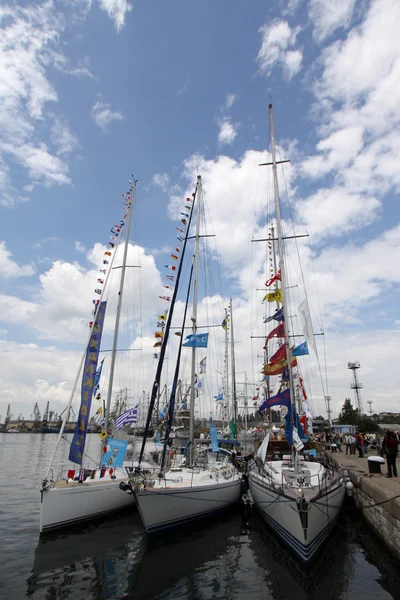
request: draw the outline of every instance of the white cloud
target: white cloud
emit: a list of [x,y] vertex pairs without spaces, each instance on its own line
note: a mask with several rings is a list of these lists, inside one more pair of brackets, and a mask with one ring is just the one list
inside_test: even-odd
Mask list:
[[71,153],[75,149],[78,144],[78,140],[70,130],[68,124],[65,119],[54,117],[53,124],[51,128],[51,140],[57,148],[57,153],[60,157]]
[[237,125],[232,123],[229,119],[225,118],[219,122],[219,126],[218,141],[220,145],[232,144],[237,136]]
[[236,100],[237,96],[237,95],[233,93],[228,93],[230,94],[227,94],[224,107],[227,110],[229,110],[233,105]]
[[314,243],[322,236],[339,236],[349,231],[361,229],[375,220],[382,203],[376,198],[348,192],[345,188],[334,187],[327,189],[321,188],[305,200],[296,202],[296,212],[301,222],[305,224],[306,228],[313,236]]
[[333,43],[323,51],[320,64],[322,68],[314,87],[321,122],[319,130],[320,141],[316,145],[317,153],[305,159],[300,169],[306,176],[316,179],[328,175],[333,177],[336,185],[345,188],[347,193],[356,196],[376,197],[380,202],[388,192],[400,190],[400,174],[396,164],[400,146],[400,117],[397,107],[400,101],[400,41],[396,25],[400,17],[400,6],[396,0],[376,0],[369,4],[361,22],[350,31],[345,39]]
[[400,18],[400,6],[397,0],[376,0],[370,4],[365,20],[359,26],[352,29],[344,42],[339,40],[334,43],[323,52],[323,57],[324,70],[322,80],[317,88],[318,94],[327,97],[349,101],[363,101],[366,94],[380,87],[379,83],[389,75],[397,63],[400,51],[400,42],[397,25]]
[[266,24],[259,29],[262,34],[262,44],[257,57],[261,72],[267,75],[269,75],[274,67],[279,65],[283,67],[286,76],[289,80],[300,71],[302,62],[302,53],[300,49],[293,49],[296,43],[296,38],[300,28],[291,29],[287,21],[279,20],[275,20],[269,25]]
[[[102,244],[96,244],[85,255],[86,260],[93,266],[88,269],[77,262],[73,263],[61,260],[53,261],[49,269],[39,275],[32,300],[25,300],[4,294],[0,296],[0,322],[21,324],[31,329],[39,339],[71,341],[83,341],[93,305],[91,300],[95,297],[94,290],[98,286],[97,278],[102,277],[98,270],[104,267],[103,263],[105,248]],[[128,265],[140,265],[141,269],[131,269],[129,277],[127,275],[127,287],[133,295],[133,279],[138,276],[140,280],[135,279],[138,296],[134,298],[139,303],[139,292],[143,304],[142,313],[143,318],[156,314],[160,302],[158,295],[162,287],[153,257],[148,255],[142,247],[129,245],[128,254]],[[2,265],[0,273],[9,277],[33,275],[33,269],[29,264],[19,268],[10,258],[10,254],[3,243],[0,247],[0,256]],[[112,316],[116,310],[117,289],[119,282],[118,268],[111,273],[108,286],[109,304],[107,311],[110,318],[107,328],[113,330]],[[122,256],[122,246],[117,251],[115,266],[120,264]]]
[[76,240],[75,243],[75,249],[77,252],[84,253],[86,252],[86,248],[81,242]]
[[47,76],[47,70],[53,68],[61,69],[67,60],[60,52],[59,39],[64,27],[64,20],[62,14],[55,12],[52,2],[46,2],[40,5],[28,5],[24,7],[3,5],[0,11],[0,19],[2,26],[0,30],[0,178],[2,185],[2,205],[12,205],[25,200],[13,186],[9,169],[5,161],[6,155],[10,156],[27,170],[28,174],[35,182],[42,181],[45,185],[70,183],[67,165],[59,158],[51,154],[45,142],[40,140],[46,118],[45,105],[58,102],[57,93]]
[[356,0],[310,0],[308,6],[309,17],[313,24],[314,28],[313,35],[318,41],[322,41],[334,32],[337,28],[348,28],[353,12],[355,6]]
[[54,236],[50,236],[50,237],[40,239],[36,242],[32,244],[32,247],[35,248],[42,248],[43,246],[44,245],[50,242],[56,242],[60,241],[60,238]]
[[325,247],[321,254],[313,259],[313,264],[318,282],[318,290],[323,307],[326,314],[326,319],[330,322],[340,323],[344,316],[344,309],[348,314],[361,318],[359,311],[374,299],[383,298],[388,292],[391,287],[400,283],[400,226],[396,226],[378,237],[359,246],[352,244],[347,244],[340,247]]
[[123,120],[123,116],[121,112],[117,111],[112,111],[110,104],[105,103],[98,100],[93,107],[91,112],[94,122],[104,131],[106,130],[108,125],[113,121],[118,121]]
[[153,176],[152,180],[153,184],[159,187],[165,192],[168,190],[170,183],[170,178],[168,174],[166,173],[158,173]]
[[6,248],[6,242],[0,240],[0,276],[11,278],[30,276],[34,274],[34,269],[32,265],[27,265],[19,266],[12,258],[12,252]]
[[288,79],[291,79],[295,74],[299,72],[301,67],[303,56],[301,51],[297,50],[288,50],[285,54],[283,58],[284,69],[287,75]]
[[132,11],[132,5],[126,0],[99,0],[100,8],[107,12],[108,16],[113,20],[117,31],[119,32],[125,24],[125,18],[128,12]]
[[326,138],[321,140],[317,145],[318,155],[309,157],[303,162],[300,168],[303,171],[311,178],[318,178],[327,173],[333,169],[342,168],[346,166],[357,157],[363,147],[364,139],[364,127],[359,126],[350,126],[339,129]]

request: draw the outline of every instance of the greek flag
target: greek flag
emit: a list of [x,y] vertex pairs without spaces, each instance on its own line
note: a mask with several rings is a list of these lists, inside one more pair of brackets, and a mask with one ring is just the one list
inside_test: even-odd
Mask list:
[[138,419],[138,411],[137,407],[128,410],[120,415],[115,421],[115,428],[118,430],[122,428],[124,426],[128,424],[136,424]]

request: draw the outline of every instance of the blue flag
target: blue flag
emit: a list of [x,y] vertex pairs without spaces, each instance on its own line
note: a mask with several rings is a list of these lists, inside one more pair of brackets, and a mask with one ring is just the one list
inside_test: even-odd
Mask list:
[[111,467],[122,467],[123,465],[125,455],[128,442],[123,440],[117,440],[111,438],[107,441],[106,451],[103,455],[102,462],[102,466]]
[[[293,426],[297,429],[300,439],[304,439],[304,431],[297,412],[294,406],[290,405],[287,413],[285,416],[285,435],[287,443],[291,446],[293,439]],[[291,418],[293,414],[293,419]]]
[[304,342],[294,347],[294,349],[292,351],[292,356],[297,356],[308,355],[309,353],[307,341],[304,341]]
[[87,348],[85,361],[83,369],[81,392],[81,404],[74,434],[69,453],[69,460],[77,464],[82,464],[82,460],[85,444],[91,405],[98,358],[101,341],[106,308],[107,302],[101,302],[97,311],[96,318]]
[[279,322],[283,322],[284,320],[284,307],[282,307],[276,311],[275,314],[265,319],[264,318],[264,323],[271,322],[269,321],[275,320]]
[[210,428],[210,435],[212,446],[212,451],[214,452],[218,452],[219,449],[218,444],[218,439],[216,427],[215,425],[211,425]]
[[223,392],[219,392],[215,397],[214,395],[215,400],[218,401],[222,401],[223,399]]
[[265,400],[261,405],[258,410],[260,412],[264,410],[273,406],[279,405],[283,405],[289,407],[290,407],[291,403],[290,390],[286,388],[286,390],[272,397]]
[[185,343],[181,346],[188,347],[203,348],[207,348],[208,342],[208,333],[202,333],[198,334],[193,334],[186,336]]
[[100,364],[100,366],[97,370],[95,375],[93,391],[93,395],[95,395],[96,392],[99,388],[99,383],[102,371],[103,363],[105,359],[103,359]]

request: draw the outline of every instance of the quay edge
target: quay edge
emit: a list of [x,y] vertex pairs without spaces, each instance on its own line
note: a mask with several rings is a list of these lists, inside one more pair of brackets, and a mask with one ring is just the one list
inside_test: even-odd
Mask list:
[[[339,453],[328,453],[331,460],[342,466],[348,473],[350,480],[353,484],[352,496],[357,508],[387,548],[396,559],[400,561],[400,478],[386,478],[386,464],[382,466],[382,474],[370,474],[367,461],[368,457],[360,458]],[[399,473],[400,461],[397,461]]]

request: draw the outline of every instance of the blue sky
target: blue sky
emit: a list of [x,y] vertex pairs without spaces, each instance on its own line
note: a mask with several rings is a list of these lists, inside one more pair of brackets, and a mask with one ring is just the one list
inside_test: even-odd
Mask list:
[[[144,2],[120,0],[3,3],[0,9],[0,283],[0,347],[6,368],[0,378],[2,392],[1,415],[10,401],[16,412],[32,413],[33,403],[51,399],[59,408],[65,403],[86,333],[96,263],[107,240],[108,230],[120,217],[120,194],[127,190],[131,172],[139,179],[135,223],[141,255],[146,306],[142,345],[151,357],[152,320],[161,306],[158,295],[170,246],[174,247],[174,222],[185,195],[194,188],[197,167],[202,174],[221,264],[223,305],[231,295],[238,310],[238,339],[247,340],[238,351],[239,367],[256,377],[258,366],[248,356],[259,352],[250,341],[259,324],[258,281],[262,282],[262,249],[255,250],[250,240],[265,231],[260,222],[271,209],[271,177],[258,168],[268,149],[268,102],[274,102],[279,157],[292,160],[281,180],[285,218],[289,219],[283,186],[286,182],[298,232],[307,231],[311,237],[298,243],[315,316],[321,311],[326,337],[328,373],[335,412],[350,393],[347,361],[360,360],[364,402],[372,399],[374,410],[398,410],[396,354],[399,325],[398,304],[400,243],[398,153],[400,146],[398,107],[400,96],[400,43],[395,25],[400,9],[399,0],[293,0],[282,2],[197,1]],[[322,413],[325,405],[315,387],[315,410]],[[21,358],[31,366],[21,379]],[[49,369],[48,358],[52,352],[58,355]]]

